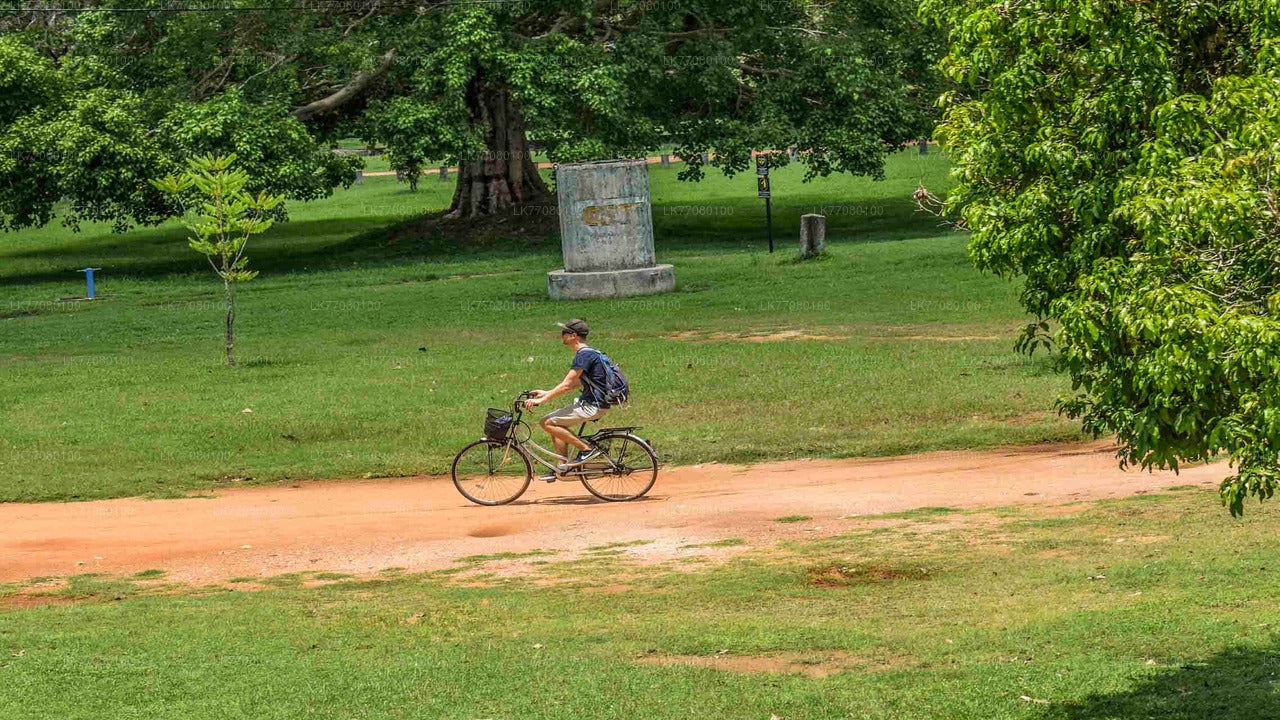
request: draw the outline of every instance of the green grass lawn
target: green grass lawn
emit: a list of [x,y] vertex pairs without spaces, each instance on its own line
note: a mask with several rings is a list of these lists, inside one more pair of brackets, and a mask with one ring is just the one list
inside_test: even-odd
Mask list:
[[[1229,519],[1209,490],[1182,490],[1060,508],[1008,508],[925,514],[916,518],[849,517],[838,536],[802,542],[693,549],[658,565],[646,560],[647,544],[623,537],[611,547],[563,561],[548,553],[462,558],[450,569],[416,575],[390,568],[375,579],[357,580],[319,571],[194,589],[173,586],[153,572],[136,579],[87,576],[0,588],[0,718],[299,718],[409,717],[436,718],[785,718],[1109,720],[1271,720],[1280,708],[1280,575],[1272,540],[1280,530],[1276,507],[1254,510],[1241,521]],[[34,590],[74,603],[16,609],[12,596]],[[516,576],[493,572],[523,562]]]
[[[667,463],[885,454],[1077,438],[1077,428],[1051,413],[1053,397],[1067,387],[1045,364],[1012,354],[1012,338],[1024,318],[1016,301],[1018,286],[974,271],[963,238],[913,210],[909,195],[923,179],[933,189],[945,188],[946,158],[903,153],[891,158],[886,182],[838,177],[802,185],[798,167],[775,170],[775,215],[779,252],[766,254],[762,202],[754,197],[754,174],[679,184],[672,169],[651,168],[657,255],[676,266],[677,292],[648,298],[560,303],[547,299],[545,273],[560,266],[557,237],[460,242],[400,222],[447,205],[453,185],[426,180],[416,194],[388,178],[374,178],[323,201],[291,206],[291,220],[251,243],[249,256],[262,276],[238,291],[237,370],[222,368],[222,289],[174,224],[117,235],[95,226],[76,236],[57,226],[5,236],[0,243],[0,418],[0,502],[174,494],[235,483],[445,472],[455,451],[481,433],[484,407],[505,405],[521,389],[551,386],[564,376],[569,360],[552,323],[571,316],[585,316],[597,330],[592,341],[618,358],[632,380],[635,402],[609,419],[644,426]],[[829,215],[830,257],[802,263],[794,259],[799,214],[816,211]],[[83,293],[82,266],[100,267],[96,302],[59,302]],[[773,333],[791,333],[790,341],[749,341]]]

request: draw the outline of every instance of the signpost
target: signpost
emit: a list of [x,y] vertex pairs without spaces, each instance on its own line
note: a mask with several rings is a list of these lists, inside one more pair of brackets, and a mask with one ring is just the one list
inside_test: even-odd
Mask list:
[[769,174],[769,161],[767,155],[756,155],[756,170],[758,185],[758,197],[766,200],[766,213],[769,253],[773,252],[774,247],[772,227],[771,204],[771,190]]

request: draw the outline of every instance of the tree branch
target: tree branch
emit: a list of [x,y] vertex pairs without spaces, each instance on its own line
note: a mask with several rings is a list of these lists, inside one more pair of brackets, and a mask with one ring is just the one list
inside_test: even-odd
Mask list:
[[831,35],[829,32],[808,28],[796,26],[780,27],[767,26],[766,29],[785,33],[790,32],[795,32],[804,34],[811,38],[827,37]]
[[247,78],[238,85],[242,88],[253,79],[259,76],[273,71],[287,60],[291,60],[296,59],[297,56],[280,55],[276,61],[271,66],[252,75]]
[[193,102],[201,99],[210,93],[206,92],[209,83],[217,73],[222,72],[223,76],[222,82],[224,82],[234,64],[235,59],[234,48],[231,53],[221,62],[202,77],[191,87],[188,97]]
[[794,75],[790,70],[784,69],[768,69],[751,66],[739,61],[738,66],[739,69],[754,75],[784,77],[793,77]]
[[377,68],[373,71],[357,73],[348,84],[326,97],[293,110],[291,114],[300,121],[305,122],[310,120],[317,116],[334,110],[357,97],[385,73],[395,61],[395,48],[391,48],[381,57]]
[[[726,36],[729,31],[729,27],[705,26],[699,29],[688,31],[669,31],[661,33],[668,42],[697,38],[714,38]],[[631,32],[639,31],[641,27],[634,25],[626,25],[619,23],[614,28]],[[599,24],[606,21],[599,19],[593,19],[593,24]]]
[[549,29],[547,29],[544,33],[530,37],[524,37],[524,39],[531,40],[540,40],[561,32],[567,27],[569,23],[578,18],[566,11],[561,11],[557,18]]
[[378,8],[380,4],[380,0],[376,0],[371,5],[367,13],[357,19],[347,26],[343,32],[342,37],[348,37],[353,30],[358,26],[364,23]]

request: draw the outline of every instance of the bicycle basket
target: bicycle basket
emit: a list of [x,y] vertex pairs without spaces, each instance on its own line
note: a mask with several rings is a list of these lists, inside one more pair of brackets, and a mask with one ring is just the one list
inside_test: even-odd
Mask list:
[[489,408],[487,412],[484,428],[485,439],[505,442],[508,438],[514,420],[508,410]]

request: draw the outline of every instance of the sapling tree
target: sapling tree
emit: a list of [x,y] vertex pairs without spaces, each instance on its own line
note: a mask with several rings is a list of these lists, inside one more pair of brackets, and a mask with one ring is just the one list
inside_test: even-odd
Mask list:
[[152,181],[153,186],[174,198],[184,212],[184,223],[195,235],[189,239],[190,247],[205,256],[213,270],[223,280],[226,300],[226,358],[228,367],[234,367],[234,285],[252,280],[259,273],[247,269],[248,259],[244,254],[250,237],[267,231],[275,222],[268,214],[284,200],[283,196],[259,192],[254,196],[245,190],[251,179],[248,173],[236,167],[236,154],[222,156],[198,156],[188,160],[188,170],[180,175]]

